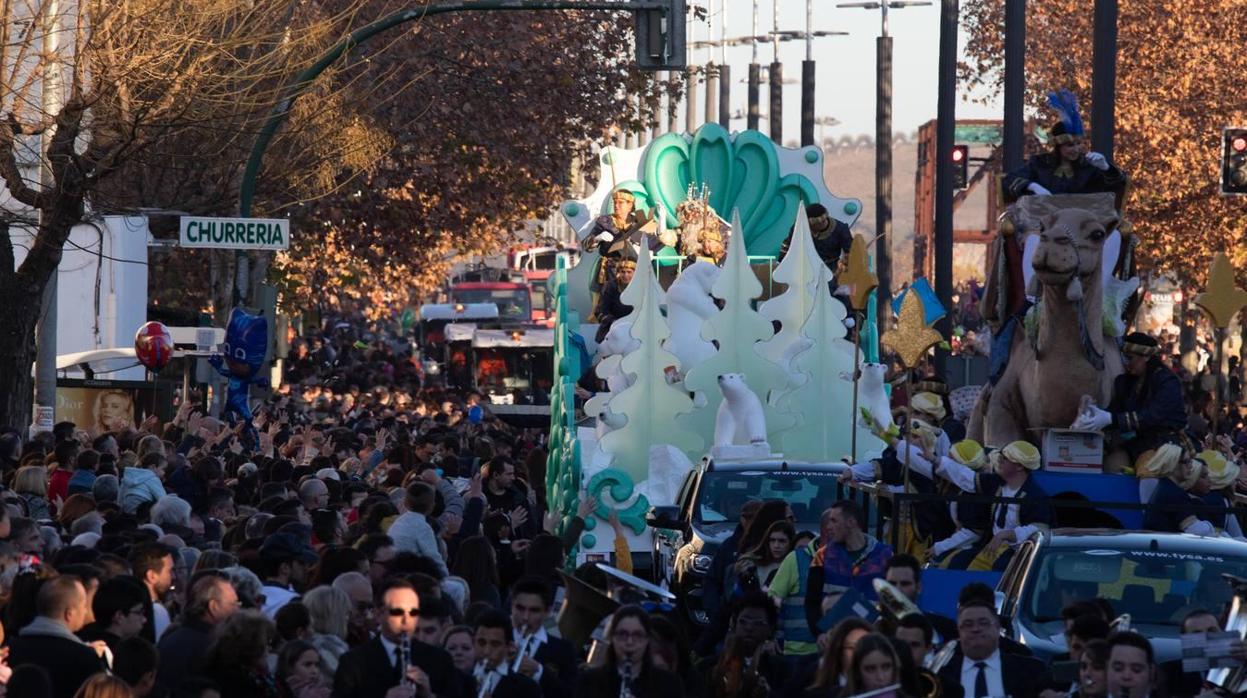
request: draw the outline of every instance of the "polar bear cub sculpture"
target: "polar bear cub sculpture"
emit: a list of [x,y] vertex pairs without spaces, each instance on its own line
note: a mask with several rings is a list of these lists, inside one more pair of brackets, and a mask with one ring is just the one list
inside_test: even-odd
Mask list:
[[[868,411],[872,418],[879,423],[881,429],[886,432],[893,424],[889,400],[884,387],[886,380],[887,365],[876,363],[865,363],[860,366],[861,374],[858,386],[859,394],[859,406],[862,412]],[[863,416],[859,415],[859,423],[866,428],[873,426],[867,422]]]
[[724,397],[716,415],[714,442],[716,447],[739,445],[757,445],[766,444],[766,427],[761,400],[747,385],[744,374],[736,373],[718,375],[718,384]]

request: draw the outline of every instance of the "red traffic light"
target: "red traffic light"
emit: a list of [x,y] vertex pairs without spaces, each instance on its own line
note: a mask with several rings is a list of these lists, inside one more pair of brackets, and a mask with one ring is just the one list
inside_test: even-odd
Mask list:
[[1247,136],[1238,135],[1232,138],[1230,145],[1232,150],[1235,152],[1240,153],[1247,151]]
[[[955,147],[952,152],[952,158],[954,162],[960,162],[965,159],[966,155],[966,151],[964,147]],[[1247,148],[1247,142],[1244,142],[1244,148]]]

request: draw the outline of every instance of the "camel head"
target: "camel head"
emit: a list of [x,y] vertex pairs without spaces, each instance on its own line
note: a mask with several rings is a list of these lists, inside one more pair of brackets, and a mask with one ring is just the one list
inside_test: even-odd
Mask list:
[[1117,221],[1115,217],[1107,219],[1088,210],[1069,208],[1056,211],[1039,219],[1040,240],[1032,260],[1036,280],[1044,286],[1064,289],[1068,300],[1081,300],[1086,289],[1099,288],[1101,273],[1101,258],[1104,242]]

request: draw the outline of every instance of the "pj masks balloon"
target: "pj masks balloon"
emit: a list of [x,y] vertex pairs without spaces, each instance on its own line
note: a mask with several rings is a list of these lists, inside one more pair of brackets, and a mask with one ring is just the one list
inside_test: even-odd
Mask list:
[[239,308],[234,308],[231,313],[222,350],[224,355],[213,356],[208,360],[219,373],[229,379],[226,401],[226,410],[249,422],[251,415],[248,400],[249,384],[254,383],[264,383],[264,379],[258,375],[263,367],[268,343],[268,329],[266,319],[261,315],[253,314]]
[[137,358],[142,365],[153,372],[158,372],[167,365],[172,357],[174,345],[171,335],[167,327],[162,323],[153,321],[145,324],[135,333],[135,350]]

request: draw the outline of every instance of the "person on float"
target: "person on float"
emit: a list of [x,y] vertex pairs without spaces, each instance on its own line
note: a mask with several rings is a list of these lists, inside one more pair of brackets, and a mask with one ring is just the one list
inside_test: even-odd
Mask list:
[[945,416],[937,423],[947,436],[951,443],[959,442],[966,438],[966,426],[955,417],[950,399],[950,389],[946,381],[938,375],[933,373],[926,376],[913,384],[914,394],[931,393],[939,397],[944,408]]
[[949,414],[944,398],[935,392],[920,391],[915,393],[910,401],[911,414],[913,418],[923,421],[935,428],[937,433],[933,448],[934,455],[938,458],[943,458],[947,456],[951,447],[952,440],[942,426]]
[[[1204,498],[1211,490],[1208,465],[1201,460],[1190,458],[1175,444],[1164,444],[1151,459],[1153,472],[1169,472],[1169,476],[1159,478],[1148,502],[1149,506],[1144,515],[1143,530],[1210,536],[1217,536],[1217,529],[1212,520],[1213,516],[1191,508],[1205,506]],[[1169,467],[1169,461],[1177,461],[1177,467]]]
[[1034,155],[1021,167],[1005,175],[1003,181],[1004,192],[1009,202],[1027,195],[1076,194],[1110,192],[1121,196],[1127,183],[1127,177],[1103,155],[1095,151],[1087,152],[1084,146],[1085,132],[1076,101],[1070,93],[1063,91],[1059,94],[1049,92],[1049,102],[1058,111],[1060,118],[1049,130],[1050,151]]
[[613,273],[605,286],[601,288],[594,311],[594,316],[599,324],[595,339],[600,344],[605,338],[613,322],[631,313],[633,307],[622,302],[622,294],[631,282],[637,267],[637,258],[631,248],[627,248],[612,264]]
[[590,287],[593,292],[600,293],[614,276],[616,262],[629,257],[636,259],[640,243],[646,242],[653,253],[663,246],[656,235],[647,235],[647,231],[657,229],[651,220],[636,208],[636,196],[630,191],[620,188],[611,193],[612,211],[595,219],[589,232],[581,241],[581,247],[587,252],[597,252],[602,259]]
[[[810,236],[814,241],[814,250],[833,275],[836,273],[841,257],[847,254],[853,245],[853,233],[849,231],[848,224],[831,216],[826,207],[821,204],[811,204],[805,207],[805,215],[810,224]],[[792,236],[797,230],[795,223],[779,249],[779,260],[788,254],[788,246],[792,244]]]
[[946,479],[964,492],[994,497],[1013,498],[1013,502],[991,504],[990,511],[992,537],[954,555],[947,566],[954,569],[965,569],[982,553],[987,558],[995,557],[990,568],[999,571],[1005,569],[1018,545],[1037,531],[1046,530],[1052,522],[1048,496],[1030,474],[1041,466],[1040,452],[1032,443],[1018,440],[1011,443],[1000,450],[992,453],[990,459],[994,472],[982,473],[949,458],[941,459],[935,471],[937,475]]
[[1149,453],[1165,442],[1184,442],[1187,417],[1180,380],[1159,358],[1158,341],[1140,331],[1126,335],[1121,351],[1126,363],[1126,371],[1115,379],[1110,403],[1107,410],[1089,404],[1072,425],[1072,429],[1106,431],[1109,444],[1106,450],[1105,472],[1116,473],[1139,466]]
[[[905,491],[906,483],[905,471],[906,463],[910,465],[909,492],[920,494],[937,494],[938,484],[933,474],[933,465],[938,458],[936,453],[940,439],[946,437],[939,427],[915,417],[910,424],[910,428],[904,440],[875,428],[875,435],[890,445],[880,456],[863,463],[853,464],[840,477],[843,482],[882,482],[890,490],[897,493]],[[947,504],[934,500],[923,500],[909,503],[913,510],[912,534],[901,538],[914,544],[902,546],[901,550],[922,559],[929,555],[929,541],[942,539],[952,534],[953,524]],[[928,401],[923,404],[929,408],[933,404]]]
[[[961,552],[975,548],[984,537],[991,524],[992,505],[980,502],[959,502],[954,499],[949,505],[949,513],[954,524],[954,530],[950,535],[934,543],[931,547],[930,561],[935,565],[944,568]],[[953,461],[946,468],[958,465],[973,471],[977,476],[988,464],[987,454],[978,442],[968,439],[956,443],[950,450],[949,456],[943,459]],[[947,479],[940,479],[941,492],[953,495],[957,487]]]
[[1209,472],[1210,492],[1203,497],[1204,503],[1210,506],[1227,508],[1225,512],[1209,512],[1208,516],[1219,535],[1239,539],[1244,538],[1240,523],[1236,515],[1227,510],[1233,505],[1235,484],[1240,472],[1239,465],[1225,456],[1221,451],[1209,449],[1199,453],[1196,458],[1207,466]]

